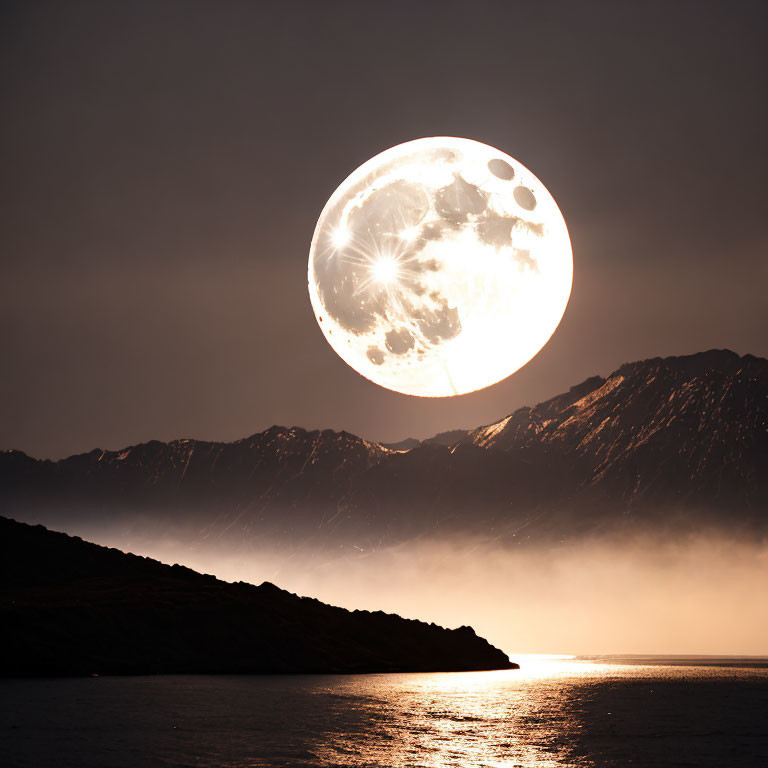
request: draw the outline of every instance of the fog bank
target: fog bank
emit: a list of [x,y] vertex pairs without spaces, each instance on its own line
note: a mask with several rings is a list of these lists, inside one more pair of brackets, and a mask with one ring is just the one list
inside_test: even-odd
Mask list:
[[234,551],[207,547],[194,550],[180,541],[143,541],[101,541],[170,562],[179,562],[227,580],[270,581],[285,589],[351,609],[379,609],[452,627],[470,623],[478,633],[508,652],[596,654],[623,653],[652,654],[714,654],[755,655],[768,654],[768,543],[727,538],[718,532],[672,540],[650,536],[627,540],[615,535],[550,546],[507,547],[483,538],[418,541],[374,551],[320,551],[264,542]]

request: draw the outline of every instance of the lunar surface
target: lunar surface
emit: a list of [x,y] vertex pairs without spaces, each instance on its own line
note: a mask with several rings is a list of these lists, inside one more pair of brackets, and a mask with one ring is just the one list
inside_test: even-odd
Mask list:
[[522,164],[491,146],[462,138],[436,137],[407,142],[384,151],[355,170],[332,195],[319,218],[310,249],[308,279],[311,302],[320,327],[334,350],[355,370],[380,386],[409,395],[441,397],[463,394],[489,386],[509,376],[536,355],[557,328],[570,296],[573,267],[570,241],[563,216],[545,186]]

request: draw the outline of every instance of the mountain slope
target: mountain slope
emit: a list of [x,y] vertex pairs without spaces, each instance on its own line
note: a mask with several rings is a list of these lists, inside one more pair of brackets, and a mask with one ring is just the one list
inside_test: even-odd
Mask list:
[[106,673],[231,673],[443,671],[513,668],[506,656],[466,627],[451,630],[381,612],[349,611],[288,593],[267,582],[258,587],[241,583],[230,584],[177,565],[171,566],[111,549],[0,517],[0,620],[4,629],[0,642],[0,675],[60,675]]
[[734,504],[750,508],[766,505],[766,474],[768,467],[768,361],[748,355],[741,357],[729,351],[715,350],[695,356],[650,360],[624,365],[605,380],[595,376],[564,395],[529,409],[521,409],[502,421],[471,432],[466,441],[489,450],[513,451],[532,446],[545,447],[579,461],[584,470],[583,486],[603,489],[612,499],[627,504],[684,502],[721,506]]

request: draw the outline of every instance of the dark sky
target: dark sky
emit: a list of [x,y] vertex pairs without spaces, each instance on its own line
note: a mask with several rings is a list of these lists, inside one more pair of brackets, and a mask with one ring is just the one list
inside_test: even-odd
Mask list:
[[[393,440],[486,423],[555,394],[595,373],[607,374],[625,361],[723,347],[768,357],[768,249],[766,180],[768,176],[768,4],[736,2],[391,2],[132,2],[3,3],[0,30],[2,170],[0,174],[0,360],[0,448],[17,448],[43,458],[176,436],[230,440],[279,424],[344,429],[372,439]],[[305,287],[308,248],[317,218],[331,192],[358,165],[389,146],[429,134],[469,137],[494,145],[527,165],[549,187],[565,216],[572,237],[575,273],[572,297],[561,326],[545,349],[515,376],[480,393],[428,401],[391,393],[363,379],[336,356],[317,327]]]

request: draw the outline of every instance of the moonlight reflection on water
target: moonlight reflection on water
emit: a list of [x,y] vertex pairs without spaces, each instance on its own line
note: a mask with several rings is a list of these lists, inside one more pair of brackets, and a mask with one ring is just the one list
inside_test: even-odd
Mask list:
[[[320,750],[318,756],[326,765],[439,766],[518,766],[547,768],[565,765],[559,756],[564,736],[570,724],[563,697],[552,696],[548,684],[535,694],[530,683],[558,679],[570,673],[565,663],[553,658],[535,658],[529,660],[522,671],[508,671],[422,675],[393,681],[397,690],[392,690],[382,678],[380,693],[371,711],[369,700],[363,709],[376,714],[369,715],[368,723],[370,727],[362,754],[355,749],[353,733],[347,734],[347,745],[329,744]],[[367,680],[358,694],[364,699],[371,683]],[[546,717],[541,716],[544,702],[546,702]],[[353,695],[356,681],[350,680]],[[350,755],[342,755],[351,746]]]
[[768,742],[763,719],[768,707],[768,670],[763,666],[690,666],[673,659],[669,664],[607,664],[558,658],[514,656],[522,666],[520,671],[342,676],[199,676],[1,681],[3,696],[15,706],[0,709],[0,764],[92,768],[145,765],[244,768],[288,766],[360,767],[453,766],[460,768],[560,768],[570,766],[626,768],[628,764],[661,768],[683,765],[748,768],[768,765]]

